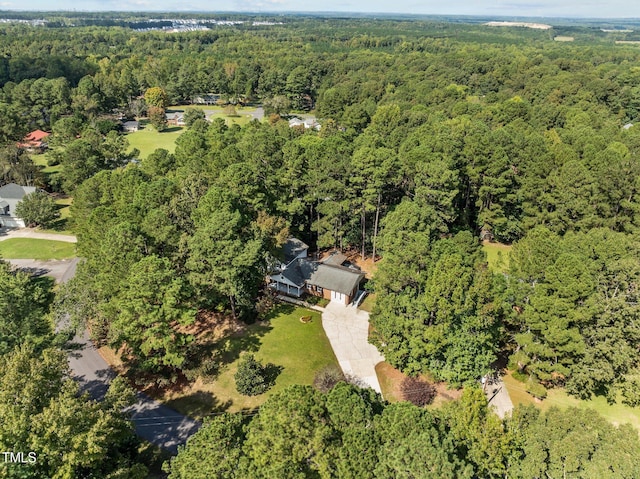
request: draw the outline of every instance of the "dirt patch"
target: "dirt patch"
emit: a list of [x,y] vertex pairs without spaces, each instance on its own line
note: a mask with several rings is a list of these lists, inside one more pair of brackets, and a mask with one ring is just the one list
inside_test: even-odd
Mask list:
[[375,368],[384,398],[390,402],[397,402],[401,400],[400,385],[405,377],[403,373],[396,369],[386,362],[382,362],[377,364]]
[[240,334],[246,330],[246,324],[239,320],[227,315],[210,311],[201,310],[197,313],[195,322],[193,324],[175,328],[180,332],[194,336],[197,343],[202,345],[211,344],[225,337],[236,334]]
[[359,252],[354,251],[344,252],[349,262],[353,263],[357,266],[364,272],[367,279],[371,279],[375,273],[377,269],[377,264],[372,257],[365,256],[365,258],[363,261],[362,256]]
[[124,365],[116,351],[111,348],[107,346],[103,346],[98,348],[98,352],[107,363],[110,367],[121,373],[124,371]]
[[[390,402],[397,402],[403,400],[401,390],[401,385],[406,375],[386,362],[380,362],[375,368],[380,383],[384,398]],[[431,406],[432,407],[438,407],[448,402],[460,399],[463,389],[449,389],[445,382],[434,382],[432,378],[427,375],[421,375],[422,379],[432,384],[436,389],[437,394]]]

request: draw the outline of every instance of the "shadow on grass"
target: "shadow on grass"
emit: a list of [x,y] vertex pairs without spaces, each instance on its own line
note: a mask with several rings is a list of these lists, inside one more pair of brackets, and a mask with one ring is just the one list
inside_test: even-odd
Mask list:
[[276,365],[272,363],[269,363],[264,366],[263,372],[264,372],[265,381],[269,386],[269,388],[273,387],[277,378],[284,369],[284,366]]
[[298,307],[294,305],[289,303],[282,303],[273,308],[264,318],[263,322],[267,322],[276,317],[283,315],[288,315],[292,313]]
[[224,412],[231,406],[232,402],[229,400],[225,401],[221,401],[210,392],[200,391],[199,391],[165,402],[165,405],[183,414],[196,419],[201,419],[208,415]]

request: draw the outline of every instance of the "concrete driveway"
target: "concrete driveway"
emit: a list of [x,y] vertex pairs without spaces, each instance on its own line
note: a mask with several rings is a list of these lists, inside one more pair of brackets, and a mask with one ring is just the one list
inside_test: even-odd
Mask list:
[[32,228],[23,228],[15,229],[2,227],[0,230],[0,241],[2,241],[13,238],[23,238],[42,239],[59,241],[72,243],[76,243],[77,241],[76,237],[72,235],[68,235],[52,233],[45,233]]
[[368,343],[369,320],[369,313],[359,310],[354,306],[346,306],[334,301],[326,306],[322,315],[322,321],[323,327],[344,374],[350,376],[379,393],[381,390],[374,366],[385,359],[375,346]]
[[11,264],[14,269],[18,269],[37,277],[40,276],[48,276],[53,277],[56,283],[65,282],[68,278],[73,276],[79,258],[72,258],[61,260],[45,260],[47,261],[28,259],[10,259],[4,260]]

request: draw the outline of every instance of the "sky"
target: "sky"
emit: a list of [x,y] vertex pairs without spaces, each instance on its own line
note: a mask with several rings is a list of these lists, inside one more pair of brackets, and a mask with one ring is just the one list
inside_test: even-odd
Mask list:
[[401,13],[447,15],[516,16],[544,17],[621,18],[640,18],[640,2],[636,0],[458,0],[451,1],[435,0],[307,0],[131,0],[0,0],[0,9],[27,10],[128,11],[199,11],[222,12],[347,12],[370,13]]

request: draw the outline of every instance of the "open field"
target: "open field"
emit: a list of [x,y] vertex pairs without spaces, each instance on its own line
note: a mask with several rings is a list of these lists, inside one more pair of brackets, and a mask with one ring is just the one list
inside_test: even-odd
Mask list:
[[[209,121],[218,118],[224,119],[227,125],[237,124],[241,126],[252,121],[258,110],[254,107],[244,107],[236,106],[234,107],[237,115],[233,116],[226,115],[224,112],[225,107],[212,105],[178,105],[176,106],[171,106],[166,110],[175,112],[178,111],[183,112],[185,109],[190,108],[199,109],[204,111],[206,116]],[[259,114],[257,115],[260,117],[263,115]]]
[[70,258],[75,256],[75,244],[66,242],[27,238],[12,238],[4,241],[0,242],[0,258],[9,259],[19,259],[26,258],[39,260],[60,259]]
[[489,267],[495,272],[500,272],[504,273],[508,272],[509,264],[509,254],[513,246],[500,243],[484,241],[482,245],[482,248],[486,255]]
[[549,390],[547,398],[541,401],[535,399],[526,392],[524,384],[511,376],[511,374],[507,374],[503,379],[509,393],[509,395],[514,405],[521,404],[533,404],[543,410],[546,410],[554,406],[559,408],[576,407],[582,409],[593,409],[614,425],[629,423],[640,432],[640,408],[633,408],[620,403],[608,404],[605,397],[601,396],[596,396],[589,400],[581,400],[567,394],[565,390],[560,388]]
[[[268,321],[248,326],[245,332],[219,341],[215,349],[222,361],[219,373],[213,382],[205,383],[199,378],[192,386],[177,393],[171,393],[164,398],[168,405],[192,417],[198,417],[213,412],[227,411],[232,412],[252,410],[259,406],[272,394],[292,384],[312,384],[317,371],[327,366],[339,366],[322,327],[320,313],[287,305],[281,305],[276,308]],[[243,396],[236,391],[234,376],[240,358],[243,352],[252,352],[263,364],[272,363],[281,369],[274,386],[264,394],[252,397]],[[300,316],[312,316],[312,321],[306,325],[300,322]]]
[[144,128],[136,132],[126,134],[126,138],[129,142],[131,150],[136,147],[140,152],[140,158],[144,159],[157,149],[161,148],[167,150],[172,153],[175,151],[175,140],[184,132],[184,128],[180,127],[171,127],[162,132],[158,132],[151,126],[144,126],[146,122],[141,122]]

